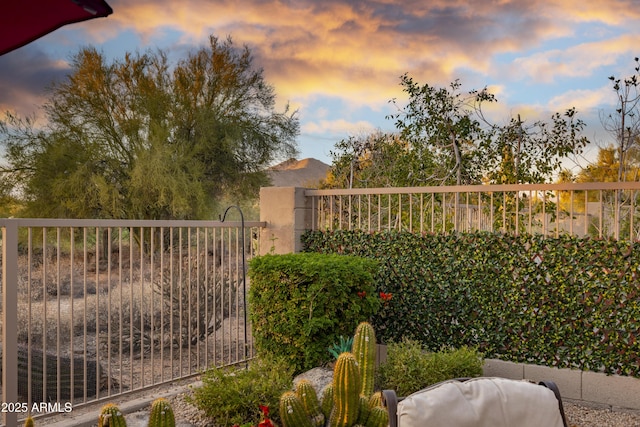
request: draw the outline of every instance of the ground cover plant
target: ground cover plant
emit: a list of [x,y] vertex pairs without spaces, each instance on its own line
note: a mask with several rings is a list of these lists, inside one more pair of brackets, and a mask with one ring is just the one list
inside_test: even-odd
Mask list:
[[480,353],[474,349],[467,347],[456,349],[445,348],[437,352],[429,352],[416,340],[405,339],[400,342],[387,344],[387,360],[379,366],[376,375],[376,381],[380,389],[394,389],[399,396],[406,396],[438,382],[456,378],[464,378],[477,377],[481,375],[483,362]]
[[[252,361],[246,369],[234,367],[212,368],[206,371],[202,377],[203,386],[193,389],[193,395],[189,400],[203,411],[213,421],[220,426],[242,425],[246,423],[258,424],[263,414],[259,407],[278,408],[280,395],[293,387],[293,367],[284,360],[270,357],[259,357]],[[269,412],[274,423],[279,424],[278,410]]]

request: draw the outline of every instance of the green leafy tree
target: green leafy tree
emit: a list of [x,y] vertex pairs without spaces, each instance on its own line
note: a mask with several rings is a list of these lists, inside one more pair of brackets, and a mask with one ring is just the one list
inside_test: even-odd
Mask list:
[[598,152],[596,161],[581,169],[576,178],[576,181],[581,182],[615,182],[618,180],[619,166],[619,161],[618,150],[612,144],[608,147],[599,149]]
[[493,126],[492,138],[481,141],[479,146],[482,162],[485,168],[485,180],[490,183],[497,184],[513,184],[550,182],[563,168],[562,161],[572,155],[578,155],[589,142],[587,138],[581,135],[586,123],[577,117],[577,112],[575,108],[571,108],[562,113],[553,113],[550,122],[539,120],[529,124],[521,120],[520,115],[512,119],[506,126]]
[[0,179],[0,218],[5,217],[9,217],[14,216],[20,207],[20,202],[13,193],[12,195],[12,190],[14,183],[11,182],[11,176],[7,176]]
[[[634,210],[630,207],[639,203],[640,194],[636,191],[627,190],[627,191],[619,190],[615,191],[590,191],[587,195],[587,202],[596,202],[599,207],[602,203],[601,211],[597,215],[602,214],[605,218],[609,218],[608,224],[610,228],[616,227],[618,233],[627,231],[631,220],[637,223],[638,217],[630,218]],[[576,177],[576,182],[620,182],[620,148],[613,145],[599,149],[596,161],[581,169]],[[634,146],[626,151],[623,172],[622,181],[637,181],[640,174],[640,146]],[[600,221],[594,218],[591,225],[591,233],[595,235],[612,231],[606,229],[607,221],[603,221],[605,229],[599,229]],[[578,191],[575,195],[574,208],[577,204],[579,210],[584,206],[585,200],[584,193]],[[619,218],[611,221],[611,218]]]
[[[477,145],[489,137],[475,113],[480,109],[482,103],[495,101],[494,97],[485,90],[470,92],[464,95],[461,91],[461,84],[457,79],[447,87],[439,88],[428,84],[420,85],[406,74],[401,77],[401,85],[410,98],[407,105],[398,108],[398,113],[387,116],[395,121],[395,125],[403,139],[409,143],[416,157],[432,156],[437,166],[432,182],[440,184],[466,184],[478,182],[481,170],[477,155]],[[394,99],[392,103],[398,106],[398,102]]]
[[551,115],[551,122],[542,120],[527,124],[518,116],[502,126],[491,123],[484,115],[482,106],[498,100],[486,89],[462,93],[459,80],[440,88],[427,84],[421,85],[405,74],[401,78],[401,85],[410,100],[402,107],[395,98],[391,101],[399,110],[386,118],[393,119],[398,133],[391,134],[376,133],[362,137],[353,137],[339,142],[332,153],[333,161],[327,187],[362,187],[478,184],[482,182],[497,184],[531,183],[550,182],[562,168],[562,161],[572,155],[580,154],[588,140],[581,135],[585,125],[574,108]]
[[397,134],[389,134],[377,132],[359,137],[350,137],[337,143],[330,153],[332,159],[332,165],[327,178],[323,184],[323,188],[349,188],[400,187],[424,185],[431,183],[431,176],[435,171],[435,163],[429,151],[418,155],[417,150],[412,150],[410,145]]
[[255,68],[249,47],[236,47],[230,37],[222,41],[211,35],[208,44],[172,65],[163,51],[128,54],[109,63],[104,55],[93,48],[84,48],[73,57],[70,74],[66,80],[54,85],[43,108],[47,119],[45,126],[37,128],[33,119],[8,115],[0,125],[0,141],[6,149],[7,164],[3,172],[12,174],[23,185],[19,189],[26,202],[25,215],[56,217],[76,217],[170,219],[203,218],[211,217],[213,204],[227,194],[242,199],[252,196],[269,180],[264,171],[273,160],[295,156],[295,138],[300,130],[296,112],[275,111],[275,91],[264,79],[262,69]]

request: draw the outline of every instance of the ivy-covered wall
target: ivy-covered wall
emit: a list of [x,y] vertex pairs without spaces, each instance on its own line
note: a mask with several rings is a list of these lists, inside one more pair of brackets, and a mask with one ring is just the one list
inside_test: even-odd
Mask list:
[[416,338],[435,351],[443,346],[475,345],[486,357],[565,368],[573,368],[640,377],[640,247],[629,242],[570,237],[551,238],[535,235],[516,236],[482,232],[467,234],[416,234],[399,232],[309,231],[302,238],[306,251],[357,255],[377,259],[381,265],[377,279],[378,292],[384,292],[384,306],[372,321],[383,341],[397,341],[404,337]]

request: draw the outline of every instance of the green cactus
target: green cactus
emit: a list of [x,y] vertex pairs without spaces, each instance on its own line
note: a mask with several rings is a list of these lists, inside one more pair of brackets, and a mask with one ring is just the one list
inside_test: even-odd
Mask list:
[[34,422],[33,418],[29,415],[25,420],[24,425],[24,427],[34,427]]
[[369,407],[372,408],[378,406],[382,407],[383,406],[382,401],[382,392],[380,391],[376,391],[378,392],[373,393],[369,399]]
[[296,394],[302,403],[308,416],[310,417],[314,427],[323,427],[325,423],[325,417],[323,413],[314,388],[308,380],[300,380],[296,387]]
[[386,409],[380,406],[375,407],[371,408],[367,421],[365,425],[367,427],[387,427],[389,423],[389,418],[388,413]]
[[360,395],[359,406],[358,417],[356,423],[358,425],[365,425],[369,415],[370,409],[369,403],[369,399],[363,395]]
[[334,368],[333,387],[333,398],[334,406],[330,418],[329,427],[352,427],[355,423],[357,419],[359,406],[361,385],[360,375],[356,359],[352,353],[344,352],[339,356]]
[[167,400],[163,398],[157,398],[152,404],[151,408],[150,417],[147,426],[150,427],[175,427],[175,417],[172,408]]
[[333,384],[328,384],[323,391],[322,395],[321,404],[321,408],[326,420],[328,420],[331,414],[333,406]]
[[126,427],[126,422],[124,416],[120,410],[119,407],[112,403],[108,403],[103,406],[98,420],[98,427]]
[[282,394],[280,401],[279,409],[280,415],[284,427],[313,427],[312,423],[301,401],[294,392],[289,391]]
[[[374,380],[376,343],[373,327],[368,322],[362,322],[356,329],[353,342],[353,353],[345,351],[338,356],[334,369],[333,382],[324,389],[320,404],[314,389],[308,381],[300,381],[296,387],[296,392],[287,392],[281,396],[280,413],[284,427],[324,427],[324,421],[328,420],[327,427],[386,427],[388,420],[385,409],[381,407],[382,397],[381,392],[373,394]],[[371,412],[375,412],[373,418]]]
[[366,322],[361,322],[356,329],[354,337],[352,351],[357,361],[361,379],[362,387],[359,393],[367,397],[372,396],[374,389],[374,379],[376,355],[376,341],[374,329],[370,323]]

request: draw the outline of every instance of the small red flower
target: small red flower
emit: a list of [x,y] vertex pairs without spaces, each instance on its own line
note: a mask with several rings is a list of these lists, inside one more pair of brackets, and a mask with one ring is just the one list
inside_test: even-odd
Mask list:
[[261,410],[263,414],[264,420],[259,423],[257,427],[274,427],[273,423],[272,422],[268,417],[269,411],[269,406],[259,405],[260,409]]
[[358,294],[357,295],[362,299],[366,296],[366,292],[364,291],[360,291],[356,293]]
[[392,293],[379,292],[381,293],[379,294],[382,301],[386,303],[392,299]]

